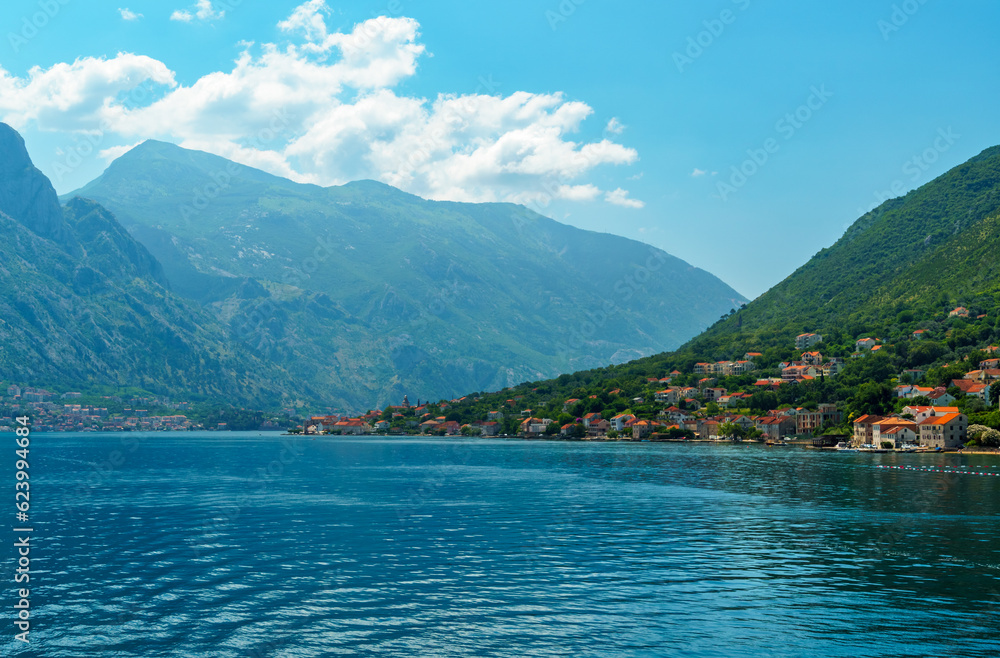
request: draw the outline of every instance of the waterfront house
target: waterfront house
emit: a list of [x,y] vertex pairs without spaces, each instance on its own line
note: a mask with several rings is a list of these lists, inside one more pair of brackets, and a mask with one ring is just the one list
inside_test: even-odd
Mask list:
[[965,443],[967,435],[968,421],[966,415],[959,413],[948,414],[931,416],[920,422],[918,426],[920,431],[919,441],[921,446],[936,448],[954,448],[959,447]]
[[588,435],[593,436],[597,436],[606,435],[611,428],[611,424],[607,419],[599,419],[591,421],[587,428]]
[[764,435],[767,439],[774,440],[780,440],[787,436],[793,435],[796,430],[796,424],[793,416],[764,416],[757,418],[755,422],[756,426]]
[[874,439],[874,425],[884,420],[884,417],[873,415],[864,415],[854,420],[853,425],[854,432],[852,441],[851,443],[853,447],[859,447],[865,445],[873,445]]
[[482,436],[496,436],[499,434],[500,426],[499,422],[493,421],[485,421],[481,426]]
[[910,405],[902,408],[903,414],[907,414],[912,415],[917,423],[929,417],[937,415],[945,415],[953,413],[960,413],[958,407],[942,407],[924,406]]
[[888,417],[872,425],[873,431],[872,444],[878,447],[882,447],[882,443],[891,443],[893,448],[898,448],[905,444],[916,444],[918,439],[918,427],[917,422],[897,417]]
[[553,421],[547,418],[529,418],[521,422],[519,434],[526,438],[532,438],[540,436],[544,434],[548,427]]
[[371,432],[371,426],[359,418],[353,418],[346,420],[342,420],[334,424],[333,431],[339,431],[345,435],[356,435],[367,434]]
[[812,411],[801,408],[797,409],[795,414],[796,430],[796,434],[810,437],[819,429],[825,426],[839,424],[841,420],[842,414],[837,409],[835,404],[827,403],[818,405],[816,410]]
[[632,426],[632,435],[633,439],[640,440],[649,437],[652,433],[653,425],[650,421],[642,420],[638,420]]
[[610,419],[610,428],[620,432],[624,430],[626,425],[630,420],[634,420],[635,416],[631,414],[620,414]]

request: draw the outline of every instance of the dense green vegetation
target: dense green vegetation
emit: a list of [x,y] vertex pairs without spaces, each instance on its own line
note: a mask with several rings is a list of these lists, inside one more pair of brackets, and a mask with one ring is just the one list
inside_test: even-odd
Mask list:
[[[679,349],[619,365],[528,383],[482,398],[475,412],[502,404],[507,399],[520,395],[525,406],[556,414],[565,398],[587,398],[575,412],[632,410],[648,414],[657,411],[648,401],[655,386],[646,384],[646,377],[661,378],[675,369],[687,374],[675,383],[691,384],[694,363],[741,359],[746,352],[762,352],[755,375],[777,375],[776,364],[799,357],[794,347],[794,336],[808,331],[825,337],[815,348],[828,357],[846,358],[846,369],[836,377],[754,395],[749,408],[757,411],[784,405],[807,406],[834,401],[846,412],[845,419],[865,413],[885,413],[902,407],[892,394],[897,377],[906,369],[926,370],[919,383],[946,386],[972,369],[984,355],[977,349],[1000,343],[1000,147],[994,147],[902,198],[891,200],[859,219],[836,244],[824,250],[760,298],[731,313]],[[1000,414],[982,409],[980,401],[966,398],[955,388],[958,405],[984,426],[1000,427]],[[883,346],[879,354],[851,360],[857,338],[877,337]],[[753,390],[748,377],[721,379],[717,385],[731,390]],[[948,317],[958,305],[969,309],[969,318]],[[926,338],[917,341],[912,332],[923,328]],[[623,394],[609,399],[608,391],[621,388]],[[633,405],[632,397],[644,397],[645,404]],[[994,399],[1000,386],[993,386]]]

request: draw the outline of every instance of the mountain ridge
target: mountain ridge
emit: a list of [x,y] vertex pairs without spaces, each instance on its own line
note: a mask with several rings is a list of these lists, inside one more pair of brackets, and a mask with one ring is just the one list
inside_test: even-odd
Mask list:
[[[512,204],[477,204],[425,200],[377,181],[357,181],[331,188],[297,183],[216,156],[158,142],[146,142],[114,161],[102,175],[73,194],[90,198],[113,211],[118,220],[161,262],[172,289],[211,310],[246,346],[285,364],[329,360],[329,370],[310,368],[302,376],[320,376],[320,387],[342,387],[337,404],[353,406],[410,397],[447,397],[465,389],[499,388],[526,379],[648,354],[677,345],[744,300],[737,292],[709,273],[653,247],[618,236],[582,231]],[[269,296],[243,300],[235,291],[264,288]],[[305,310],[336,308],[333,319],[317,320]],[[258,320],[277,310],[280,322]],[[655,271],[644,266],[654,256]]]

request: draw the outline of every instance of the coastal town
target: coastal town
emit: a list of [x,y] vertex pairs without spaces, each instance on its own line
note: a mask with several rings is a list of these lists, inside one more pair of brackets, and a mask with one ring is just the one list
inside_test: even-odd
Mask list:
[[[226,422],[206,424],[190,418],[195,405],[186,401],[174,401],[168,398],[151,396],[87,396],[80,392],[55,393],[44,388],[27,387],[11,384],[0,390],[0,408],[0,431],[15,431],[15,417],[26,415],[32,418],[32,431],[85,432],[230,430]],[[259,429],[273,430],[282,429],[286,425],[265,418]],[[294,412],[290,409],[283,412],[286,417]]]
[[[675,370],[660,377],[647,377],[637,396],[617,389],[583,397],[540,401],[538,396],[513,395],[478,418],[468,418],[472,408],[481,407],[484,398],[476,396],[413,404],[405,397],[400,405],[377,409],[355,417],[333,415],[313,416],[296,430],[307,434],[420,434],[444,436],[515,436],[526,439],[556,438],[581,440],[640,441],[758,441],[774,445],[794,441],[820,447],[878,450],[956,450],[973,439],[1000,437],[995,429],[971,425],[964,408],[992,409],[1000,383],[1000,346],[984,347],[984,357],[961,377],[939,386],[920,386],[927,371],[908,368],[894,378],[892,413],[846,415],[835,403],[777,404],[772,408],[752,410],[760,400],[780,400],[785,391],[814,382],[835,379],[851,359],[878,358],[883,346],[880,340],[868,337],[858,339],[848,359],[822,355],[822,335],[805,332],[794,339],[798,358],[777,363],[778,376],[755,376],[762,353],[748,351],[739,361],[696,362],[688,373]],[[745,382],[737,391],[718,384],[725,378]],[[916,330],[910,340],[921,341],[925,332]],[[960,396],[963,409],[956,405]]]
[[[833,350],[845,356],[824,356],[824,337],[817,333],[796,335],[791,358],[768,364],[762,352],[747,352],[735,361],[694,361],[685,372],[676,369],[657,377],[637,378],[610,390],[588,391],[581,387],[579,396],[552,397],[543,387],[506,389],[498,393],[481,393],[448,400],[411,402],[405,394],[401,403],[358,415],[330,414],[301,416],[296,408],[254,417],[251,425],[236,426],[223,416],[210,418],[194,412],[193,404],[154,396],[88,396],[76,391],[57,393],[41,388],[10,384],[2,389],[0,431],[13,431],[15,416],[30,414],[35,431],[99,431],[284,430],[311,435],[412,435],[506,437],[600,441],[754,441],[775,445],[798,444],[861,450],[955,450],[971,443],[1000,446],[999,428],[972,423],[969,415],[996,409],[1000,383],[1000,347],[988,344],[958,363],[942,365],[948,379],[927,384],[929,369],[905,368],[892,377],[891,400],[876,407],[853,411],[814,392],[828,389],[853,362],[874,358],[884,365],[888,346],[877,338],[865,336]],[[914,345],[928,339],[926,329],[916,329],[906,339]],[[961,317],[968,311],[958,306],[950,316]]]

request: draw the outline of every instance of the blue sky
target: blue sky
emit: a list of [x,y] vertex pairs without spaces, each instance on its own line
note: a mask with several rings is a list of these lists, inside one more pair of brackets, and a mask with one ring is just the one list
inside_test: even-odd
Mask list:
[[331,185],[360,177],[377,178],[432,199],[520,201],[565,223],[649,242],[716,274],[751,299],[784,278],[880,200],[919,186],[1000,140],[1000,52],[1000,4],[983,0],[963,2],[851,0],[823,3],[716,0],[692,3],[602,2],[595,0],[510,0],[501,4],[415,0],[360,2],[209,0],[123,0],[120,5],[79,0],[12,0],[0,6],[0,118],[22,131],[33,158],[62,194],[95,178],[113,157],[149,137],[207,150],[299,180]]

